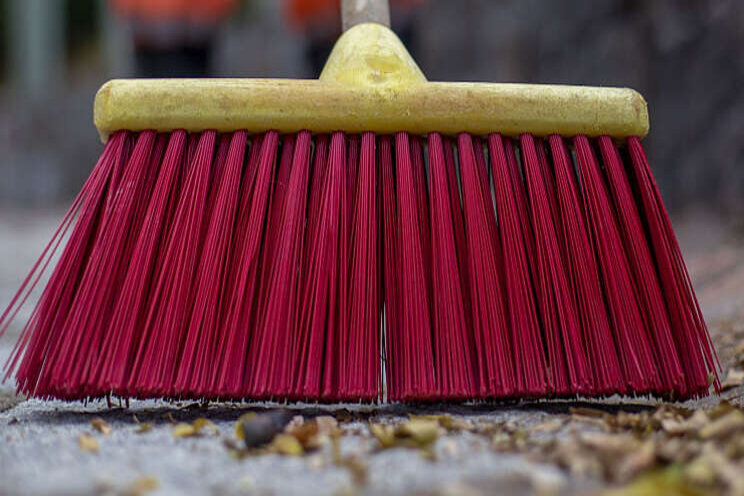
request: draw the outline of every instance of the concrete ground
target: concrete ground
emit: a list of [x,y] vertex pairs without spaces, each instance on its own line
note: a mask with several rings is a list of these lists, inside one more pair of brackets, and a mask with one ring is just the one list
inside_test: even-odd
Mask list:
[[[591,471],[566,470],[565,464],[518,449],[496,449],[503,432],[509,432],[508,442],[518,445],[521,433],[529,430],[532,442],[547,447],[569,437],[603,430],[585,416],[577,420],[576,407],[598,409],[612,413],[627,410],[641,412],[656,405],[649,401],[616,399],[598,404],[563,403],[559,402],[494,406],[438,406],[419,409],[396,406],[377,408],[343,405],[332,407],[291,405],[292,413],[308,420],[320,415],[337,417],[340,429],[339,446],[325,441],[316,451],[298,458],[269,452],[243,453],[234,451],[234,424],[247,410],[258,411],[278,405],[220,405],[175,404],[158,401],[133,401],[128,409],[102,402],[69,404],[16,398],[7,384],[0,387],[0,494],[297,494],[589,494],[605,488],[608,478]],[[737,365],[735,348],[744,338],[744,251],[737,237],[710,216],[691,215],[675,223],[701,303],[726,370]],[[3,309],[61,218],[60,211],[0,211],[0,305]],[[458,428],[442,428],[428,450],[401,448],[382,450],[368,429],[369,424],[404,423],[410,414],[450,413]],[[220,431],[194,437],[174,437],[174,425],[200,418],[210,419]],[[19,330],[15,329],[0,341],[0,361],[4,362]],[[685,405],[692,408],[712,407],[720,400],[716,397]],[[735,402],[741,402],[742,387],[724,393]]]

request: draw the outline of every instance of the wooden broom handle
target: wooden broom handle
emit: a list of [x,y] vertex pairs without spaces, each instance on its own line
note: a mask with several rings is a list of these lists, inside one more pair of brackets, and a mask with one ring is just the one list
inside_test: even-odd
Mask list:
[[358,24],[371,22],[390,27],[390,12],[388,0],[341,0],[342,25],[344,31]]

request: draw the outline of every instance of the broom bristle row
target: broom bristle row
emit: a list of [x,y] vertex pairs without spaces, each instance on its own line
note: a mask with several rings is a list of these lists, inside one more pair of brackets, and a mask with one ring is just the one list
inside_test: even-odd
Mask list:
[[454,142],[434,132],[424,139],[402,132],[392,136],[299,133],[281,137],[273,131],[251,137],[245,133],[123,132],[112,135],[90,176],[47,247],[0,318],[0,335],[7,331],[59,248],[62,254],[7,363],[5,378],[14,374],[19,392],[41,398],[83,399],[101,396],[335,401],[460,401],[475,399],[648,393],[679,398],[707,395],[710,373],[717,388],[719,365],[678,246],[639,139],[631,137],[619,145],[608,137],[575,136],[569,145],[557,134],[544,140],[525,133],[517,141],[492,133],[485,142],[464,132]]

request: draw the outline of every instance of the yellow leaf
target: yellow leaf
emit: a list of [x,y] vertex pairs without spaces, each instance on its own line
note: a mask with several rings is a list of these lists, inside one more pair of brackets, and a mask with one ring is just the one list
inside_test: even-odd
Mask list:
[[415,419],[399,425],[395,431],[396,437],[405,438],[409,438],[418,444],[423,446],[432,443],[438,438],[439,430],[439,424],[437,421],[429,420],[423,420]]
[[603,492],[602,496],[639,496],[654,495],[677,496],[698,496],[704,494],[687,484],[681,470],[676,467],[672,466],[664,470],[658,471],[653,471],[639,477],[627,486]]
[[97,440],[92,436],[88,434],[81,434],[78,438],[78,443],[81,450],[87,452],[99,452],[99,444]]
[[178,438],[189,437],[193,436],[197,434],[197,430],[193,425],[186,423],[178,423],[173,429],[173,434],[174,438]]
[[370,433],[374,436],[383,448],[387,448],[394,447],[396,443],[395,434],[395,430],[392,426],[388,425],[380,424],[370,424],[369,429]]
[[134,496],[139,496],[144,494],[155,490],[159,488],[159,483],[158,479],[153,476],[144,476],[137,479],[128,486],[127,489],[126,494]]
[[135,430],[135,433],[140,434],[148,432],[153,429],[153,424],[154,423],[150,422],[139,423]]
[[201,433],[201,431],[205,429],[209,429],[216,433],[219,433],[219,430],[215,424],[210,420],[203,418],[199,418],[193,421],[192,425],[197,433]]
[[105,435],[109,435],[111,431],[111,428],[109,424],[101,418],[95,418],[90,421],[90,425],[99,432]]
[[302,455],[304,451],[302,446],[298,440],[294,436],[287,434],[278,434],[274,439],[271,445],[271,448],[278,453],[289,456],[298,456]]

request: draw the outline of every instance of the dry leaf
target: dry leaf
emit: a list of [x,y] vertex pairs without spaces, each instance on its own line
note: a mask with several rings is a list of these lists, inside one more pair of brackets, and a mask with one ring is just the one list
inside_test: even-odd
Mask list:
[[433,421],[437,422],[440,426],[449,431],[457,431],[464,430],[471,431],[472,427],[468,422],[461,418],[457,417],[453,417],[449,414],[428,414],[424,415],[411,415],[408,417],[412,420],[420,420]]
[[330,436],[337,432],[337,425],[335,419],[328,417],[332,422],[325,420],[319,423],[317,418],[307,422],[290,424],[285,431],[288,434],[293,436],[298,440],[305,450],[312,451],[327,443]]
[[99,444],[97,440],[93,436],[89,434],[82,434],[78,436],[78,443],[81,450],[87,452],[99,452]]
[[382,448],[390,448],[396,446],[395,430],[393,426],[384,424],[369,424],[369,430],[372,435],[380,444]]
[[365,486],[368,481],[368,472],[367,463],[356,457],[348,457],[339,461],[337,465],[348,469],[353,482],[358,486]]
[[558,418],[558,419],[554,418],[547,420],[529,430],[534,433],[536,432],[553,433],[561,429],[565,424],[565,420]]
[[673,418],[661,419],[661,425],[663,430],[671,435],[682,435],[695,433],[711,421],[708,416],[703,410],[697,410],[687,419],[680,420]]
[[744,429],[744,413],[740,410],[736,409],[731,411],[723,416],[718,418],[702,428],[698,432],[698,436],[703,439],[721,438],[729,435],[733,433]]
[[631,452],[625,456],[616,468],[615,479],[619,481],[625,481],[629,480],[642,472],[655,466],[657,460],[655,444],[650,441],[646,441],[640,448]]
[[145,433],[151,431],[154,425],[152,422],[142,422],[144,423],[139,423],[134,432],[137,434],[140,434]]
[[338,424],[337,420],[333,417],[329,416],[320,416],[315,418],[315,421],[318,427],[318,431],[323,434],[327,434],[329,435],[333,432],[338,429]]
[[600,454],[605,454],[609,456],[625,455],[639,448],[640,442],[629,434],[608,434],[596,432],[586,432],[579,435],[580,441],[586,446],[593,449]]
[[180,423],[174,426],[172,433],[174,438],[179,438],[195,436],[197,432],[196,428],[192,424],[184,423]]
[[683,475],[682,471],[673,467],[663,470],[650,472],[641,476],[625,487],[604,492],[603,496],[640,496],[655,495],[696,496],[704,494],[693,487],[688,483]]
[[724,391],[738,387],[744,385],[744,370],[731,368],[728,372],[727,377],[721,385],[722,390]]
[[144,494],[158,489],[159,485],[158,479],[152,476],[145,476],[137,479],[128,486],[124,492],[128,496],[140,496]]
[[298,440],[294,436],[287,434],[277,434],[274,438],[270,446],[271,450],[280,454],[288,456],[301,456],[304,451],[302,446]]
[[396,438],[405,438],[410,439],[420,446],[424,446],[432,443],[438,438],[439,430],[439,422],[430,420],[422,420],[414,419],[396,426],[395,432]]
[[95,418],[90,421],[90,425],[99,432],[105,435],[109,435],[111,432],[111,428],[109,424],[101,418]]
[[198,418],[192,422],[192,424],[197,433],[200,434],[205,430],[209,430],[215,434],[219,434],[219,430],[215,424],[210,420],[203,418]]

